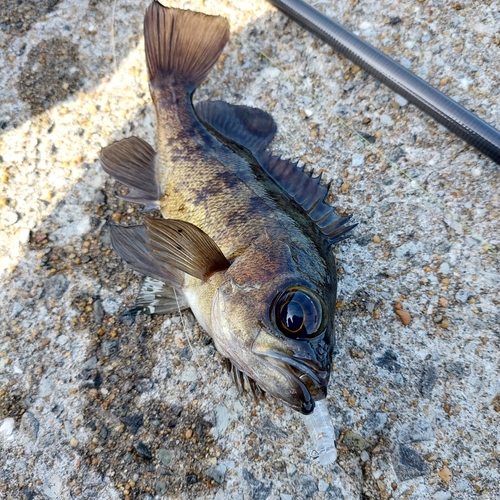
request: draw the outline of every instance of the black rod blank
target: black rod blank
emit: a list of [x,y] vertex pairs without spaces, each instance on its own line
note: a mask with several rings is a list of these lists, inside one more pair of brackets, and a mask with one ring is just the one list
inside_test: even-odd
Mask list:
[[301,0],[268,0],[274,5],[309,31],[330,45],[337,51],[426,113],[453,133],[467,142],[500,166],[500,132],[480,119],[472,113],[384,54]]

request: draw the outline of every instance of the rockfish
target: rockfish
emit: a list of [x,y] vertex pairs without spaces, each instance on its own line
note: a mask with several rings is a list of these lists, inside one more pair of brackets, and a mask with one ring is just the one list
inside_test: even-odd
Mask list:
[[328,189],[297,165],[265,151],[275,134],[276,126],[271,116],[262,110],[218,101],[192,104],[192,94],[214,65],[230,37],[227,19],[195,12],[164,7],[155,1],[147,9],[144,22],[145,47],[151,94],[157,116],[156,149],[137,137],[126,138],[104,149],[100,156],[105,171],[130,189],[124,199],[144,205],[146,209],[159,209],[163,218],[145,217],[143,225],[129,227],[111,226],[112,245],[131,268],[148,276],[131,314],[171,312],[179,306],[191,309],[202,327],[210,334],[219,353],[229,360],[234,380],[240,389],[270,394],[303,414],[312,413],[316,401],[326,397],[334,345],[334,314],[336,298],[336,268],[331,246],[346,237],[348,217],[340,215],[323,201]]

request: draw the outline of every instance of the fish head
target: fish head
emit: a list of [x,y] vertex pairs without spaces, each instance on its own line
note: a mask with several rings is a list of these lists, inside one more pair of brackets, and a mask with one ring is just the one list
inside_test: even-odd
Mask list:
[[333,312],[335,307],[335,282],[321,274],[331,270],[326,262],[317,262],[315,267],[306,261],[301,267],[292,256],[289,244],[274,241],[269,245],[254,245],[234,260],[221,278],[213,298],[211,315],[212,333],[217,349],[232,362],[233,366],[249,378],[263,391],[274,396],[299,412],[306,414],[313,412],[315,401],[325,398],[331,370],[331,361],[334,344]]

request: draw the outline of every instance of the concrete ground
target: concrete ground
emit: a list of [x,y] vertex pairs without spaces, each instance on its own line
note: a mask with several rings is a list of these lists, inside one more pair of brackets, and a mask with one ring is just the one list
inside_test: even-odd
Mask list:
[[[238,395],[212,342],[190,315],[159,316],[121,324],[118,315],[132,304],[142,278],[126,268],[111,248],[105,221],[133,224],[142,218],[135,206],[116,200],[114,182],[104,174],[96,157],[102,147],[132,134],[154,143],[154,120],[143,55],[142,18],[147,1],[43,0],[36,2],[3,1],[0,10],[0,262],[2,268],[0,358],[0,499],[228,498],[233,499],[498,499],[500,495],[500,312],[499,308],[500,168],[305,32],[264,1],[178,1],[174,5],[229,17],[233,36],[223,56],[195,97],[257,106],[274,114],[279,130],[271,150],[302,161],[332,181],[331,201],[359,223],[352,238],[335,249],[339,264],[338,344],[327,402],[339,436],[337,464],[324,468],[315,461],[301,416],[273,401],[256,404]],[[316,6],[500,129],[500,5],[498,1],[384,0],[310,1]]]

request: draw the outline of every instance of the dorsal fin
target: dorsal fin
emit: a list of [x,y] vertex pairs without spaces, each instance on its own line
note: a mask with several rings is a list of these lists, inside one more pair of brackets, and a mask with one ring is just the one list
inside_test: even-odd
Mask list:
[[221,101],[204,101],[196,104],[195,109],[196,113],[202,122],[212,128],[218,133],[244,147],[255,154],[265,150],[276,134],[276,125],[272,116],[260,109],[241,105],[234,105]]
[[313,177],[304,171],[304,167],[297,167],[297,163],[263,152],[256,157],[259,163],[266,172],[305,212],[316,224],[330,244],[334,244],[346,238],[346,233],[357,225],[345,226],[351,217],[338,214],[333,207],[323,202],[329,190],[320,184],[321,176]]
[[321,176],[313,177],[307,173],[295,163],[264,152],[276,133],[276,125],[271,115],[259,109],[250,107],[233,105],[222,101],[205,101],[195,105],[196,112],[201,121],[213,129],[222,136],[249,150],[263,169],[286,194],[297,203],[316,224],[330,244],[334,244],[346,238],[348,233],[355,225],[345,226],[351,216],[343,216],[336,213],[335,208],[323,202],[329,189],[320,184]]

